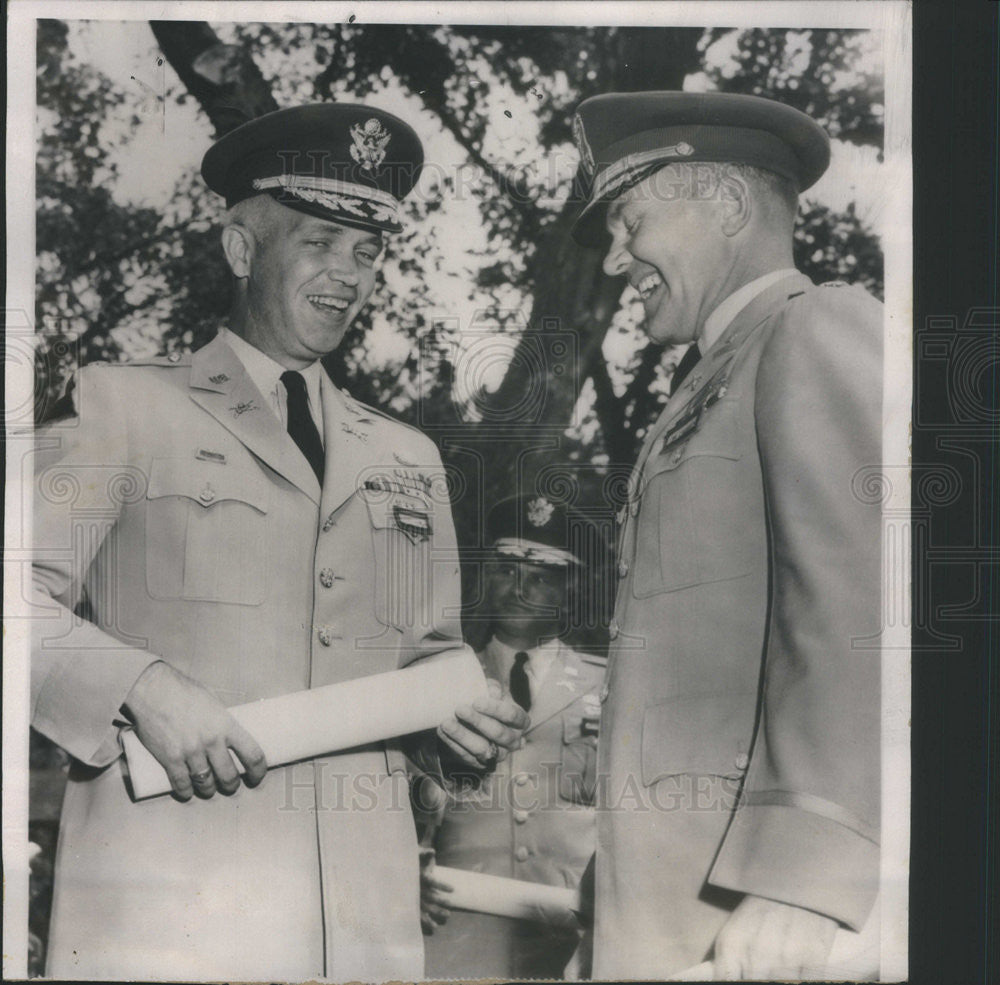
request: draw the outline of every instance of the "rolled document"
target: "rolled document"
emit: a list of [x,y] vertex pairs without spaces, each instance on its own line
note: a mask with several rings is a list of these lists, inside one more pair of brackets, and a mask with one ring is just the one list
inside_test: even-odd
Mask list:
[[452,887],[453,893],[443,894],[449,907],[477,912],[540,922],[551,925],[577,928],[578,922],[573,911],[578,907],[578,893],[571,889],[435,865],[430,873],[433,878]]
[[[457,707],[488,695],[485,676],[473,651],[466,646],[456,654],[423,661],[406,668],[249,703],[229,709],[235,719],[256,739],[265,755],[269,768],[436,727],[452,715]],[[130,728],[120,733],[135,801],[168,792],[171,788],[166,772]],[[242,764],[233,756],[236,767],[242,771]]]

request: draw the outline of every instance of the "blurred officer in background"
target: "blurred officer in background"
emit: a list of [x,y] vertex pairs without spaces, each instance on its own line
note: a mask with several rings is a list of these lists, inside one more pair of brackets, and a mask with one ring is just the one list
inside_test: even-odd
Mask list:
[[[460,647],[458,551],[438,453],[430,439],[339,391],[318,362],[337,346],[373,291],[385,237],[401,228],[402,201],[420,173],[424,153],[415,131],[390,113],[352,104],[318,104],[270,113],[223,136],[203,158],[202,176],[230,207],[220,237],[234,283],[229,326],[196,353],[124,365],[83,367],[72,395],[73,415],[39,434],[35,504],[37,613],[32,655],[32,725],[75,757],[62,811],[47,975],[61,979],[278,980],[418,979],[423,971],[416,845],[406,801],[404,754],[398,740],[377,743],[271,771],[255,738],[238,725],[227,707],[387,671]],[[497,696],[414,738],[408,751],[443,782],[442,762],[483,770],[520,737],[525,711]],[[132,803],[119,767],[118,727],[130,723],[173,784],[174,795]],[[70,611],[86,591],[93,604],[94,621],[77,620]],[[230,751],[243,762],[246,784],[240,782]]]
[[620,519],[619,586],[603,699],[596,869],[595,979],[663,978],[711,958],[720,979],[827,977],[826,963],[837,926],[860,930],[877,908],[880,802],[880,504],[857,480],[881,465],[882,307],[863,290],[840,284],[817,286],[794,268],[792,246],[798,194],[818,180],[829,164],[829,138],[815,121],[789,106],[747,95],[651,92],[601,95],[581,103],[573,126],[590,195],[573,234],[579,241],[605,250],[604,271],[626,279],[642,300],[647,335],[657,344],[692,344],[668,403],[645,439]]
[[[487,518],[487,540],[494,554],[486,564],[485,613],[493,634],[479,656],[488,677],[502,682],[505,692],[531,715],[522,743],[491,777],[485,799],[472,803],[445,802],[439,787],[418,787],[423,809],[438,807],[422,841],[432,846],[439,865],[574,889],[595,847],[594,804],[600,702],[598,696],[605,663],[602,657],[575,651],[562,641],[583,601],[592,608],[604,559],[598,528],[579,513],[537,494],[501,500]],[[424,865],[423,894],[427,978],[560,978],[578,942],[578,931],[541,923],[449,909],[446,879],[436,880],[433,865]]]

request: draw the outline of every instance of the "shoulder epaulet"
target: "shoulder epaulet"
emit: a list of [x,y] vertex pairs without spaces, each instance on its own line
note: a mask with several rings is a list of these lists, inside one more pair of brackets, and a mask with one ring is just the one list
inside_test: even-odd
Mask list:
[[192,356],[188,353],[172,352],[167,354],[137,359],[130,359],[114,361],[96,360],[86,364],[90,366],[122,368],[150,367],[175,368],[190,366]]
[[341,390],[345,406],[348,411],[360,417],[370,416],[377,417],[394,425],[414,432],[424,438],[430,440],[419,428],[402,421],[381,409],[354,399],[346,391]]

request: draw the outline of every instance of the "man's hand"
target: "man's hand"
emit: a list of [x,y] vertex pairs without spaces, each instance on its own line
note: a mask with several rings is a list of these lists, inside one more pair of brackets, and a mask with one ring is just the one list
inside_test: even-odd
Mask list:
[[491,769],[506,756],[507,751],[517,747],[530,721],[526,712],[509,697],[503,697],[501,685],[496,680],[488,680],[489,697],[475,702],[470,706],[460,706],[453,717],[438,727],[438,736],[452,753],[467,765],[476,769]]
[[447,922],[451,909],[443,894],[454,892],[452,886],[434,878],[434,857],[433,850],[421,852],[420,865],[420,887],[421,925],[424,935],[432,935],[436,925],[442,925]]
[[734,981],[787,979],[802,980],[822,979],[838,923],[831,918],[796,906],[748,894],[737,906],[716,938],[713,979]]
[[239,787],[240,778],[229,752],[231,747],[245,767],[245,783],[255,787],[264,777],[267,767],[263,751],[249,733],[239,725],[218,699],[202,686],[162,661],[157,661],[145,669],[128,694],[125,704],[139,738],[166,771],[175,794],[186,802],[195,792],[201,797],[210,797],[217,791],[229,795]]

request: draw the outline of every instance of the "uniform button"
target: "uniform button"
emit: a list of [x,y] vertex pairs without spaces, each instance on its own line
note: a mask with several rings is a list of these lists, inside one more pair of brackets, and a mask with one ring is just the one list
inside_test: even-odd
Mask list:
[[332,568],[324,568],[320,571],[319,578],[321,585],[325,588],[331,588],[335,579],[334,573]]
[[523,786],[528,782],[529,778],[527,773],[522,772],[517,774],[513,777],[514,783],[519,786]]
[[531,854],[530,849],[525,846],[519,846],[515,852],[515,858],[519,861],[526,861]]
[[528,817],[528,812],[521,810],[514,810],[513,815],[514,819],[517,824],[523,824],[527,821]]
[[628,506],[623,506],[616,514],[616,520],[618,524],[622,524],[625,522],[628,512]]
[[334,639],[334,635],[332,631],[329,627],[320,627],[317,634],[320,642],[323,646],[329,647]]
[[610,690],[608,685],[604,684],[601,689],[599,697],[602,703],[606,702],[609,696]]
[[675,463],[679,462],[683,456],[684,446],[682,445],[676,449],[672,456],[672,461]]
[[735,759],[735,766],[740,770],[746,770],[749,764],[749,759],[748,755],[744,753],[740,753]]
[[623,560],[619,563],[618,570],[619,577],[623,578],[627,576],[629,570],[629,566],[628,561]]
[[168,354],[167,358],[169,362],[175,363],[179,361],[181,357],[180,353],[173,351]]
[[639,505],[638,501],[634,501],[630,504],[629,509],[630,514],[633,518],[637,516],[639,511]]
[[202,502],[208,503],[214,501],[216,493],[210,484],[206,483],[206,485],[199,494],[199,497]]
[[616,639],[620,632],[620,626],[616,620],[612,620],[609,624],[608,630],[610,639],[612,640]]

